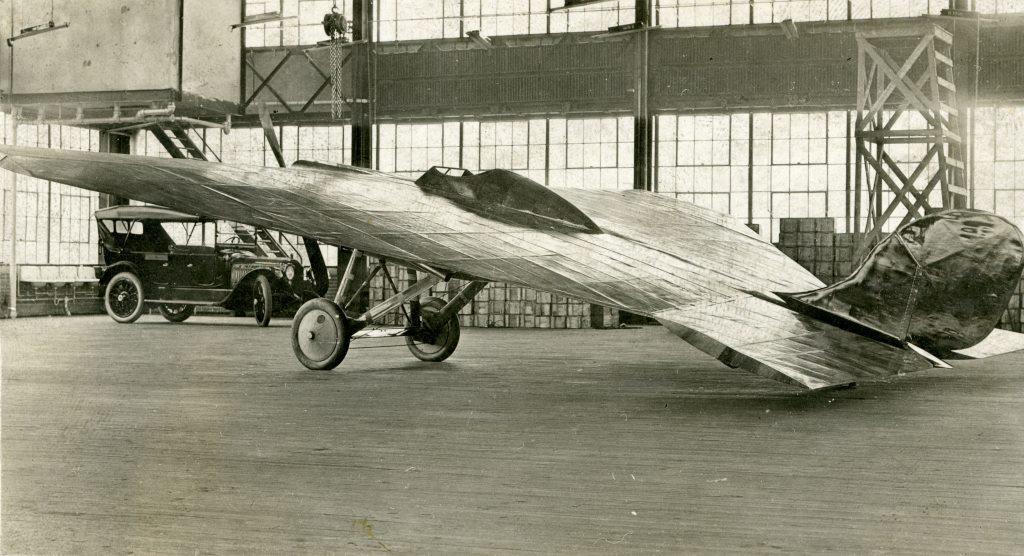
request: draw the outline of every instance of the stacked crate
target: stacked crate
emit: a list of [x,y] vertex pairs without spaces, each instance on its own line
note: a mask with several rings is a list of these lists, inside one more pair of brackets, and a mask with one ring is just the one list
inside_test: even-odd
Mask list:
[[834,254],[835,258],[834,267],[834,280],[836,281],[844,279],[853,273],[857,266],[858,261],[856,257],[856,243],[855,239],[856,235],[852,233],[836,233],[834,237]]
[[[473,301],[462,308],[459,313],[460,325],[466,327],[555,328],[588,328],[592,326],[592,310],[596,307],[601,313],[595,315],[605,328],[618,326],[618,311],[595,306],[577,299],[524,287],[502,283],[491,283],[475,297]],[[370,283],[369,293],[370,305],[377,304],[394,293],[381,272]],[[449,282],[436,284],[427,295],[448,299],[465,285],[466,281],[453,279]],[[410,286],[409,271],[404,268],[389,264],[388,268],[399,290]],[[381,325],[404,325],[404,318],[399,312],[392,312],[381,319]],[[376,264],[371,258],[370,265]]]
[[782,218],[780,224],[779,249],[825,283],[832,283],[835,278],[835,231],[833,218]]

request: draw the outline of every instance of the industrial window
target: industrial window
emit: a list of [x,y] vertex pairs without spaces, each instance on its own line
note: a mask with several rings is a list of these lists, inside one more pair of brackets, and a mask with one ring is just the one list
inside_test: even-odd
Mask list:
[[[98,208],[98,194],[57,183],[19,175],[17,179],[18,194],[16,218],[19,262],[29,264],[96,264],[98,253],[96,248],[97,234],[91,213]],[[18,144],[24,146],[78,150],[96,150],[98,146],[98,132],[89,130],[59,126],[18,125]],[[10,260],[10,224],[11,207],[10,173],[4,172],[3,183],[3,219],[0,230],[0,260]],[[11,130],[4,115],[4,141],[9,142]]]
[[745,1],[741,2],[734,0],[655,0],[655,23],[664,27],[683,27],[740,24],[746,24],[750,22],[751,5]]
[[563,186],[590,189],[630,189],[633,182],[633,117],[613,118],[571,119],[550,119],[549,124],[549,161],[548,184],[552,186]]
[[380,41],[413,40],[459,37],[459,1],[435,0],[378,0],[377,5],[377,20],[376,39]]
[[1004,14],[1015,13],[1024,13],[1024,0],[976,0],[976,10],[982,13]]
[[[604,30],[610,27],[635,22],[635,2],[631,0],[618,0],[583,6],[565,10],[554,11],[550,15],[550,28],[552,33],[595,31]],[[552,7],[557,7],[565,3],[560,1],[552,1]]]
[[904,17],[914,17],[926,14],[937,14],[943,9],[949,7],[949,2],[945,0],[852,0],[850,7],[850,18],[855,19]]
[[[269,23],[267,24],[253,25],[245,28],[245,47],[281,46],[281,23]],[[280,11],[280,0],[245,0],[245,15],[250,16],[273,12]]]
[[486,0],[463,0],[462,6],[464,16],[462,20],[465,31],[478,30],[485,36],[539,33],[547,33],[547,0],[508,0],[504,1]]
[[[49,207],[49,252],[45,260],[41,257],[36,261],[57,264],[94,264],[98,262],[98,234],[92,212],[98,209],[99,196],[97,193],[49,181],[48,199]],[[74,150],[98,150],[98,132],[90,130],[65,126],[48,126],[50,138],[49,147]]]
[[[245,14],[251,16],[273,12],[277,12],[284,16],[296,16],[292,19],[249,26],[245,28],[245,41],[247,47],[265,47],[299,45],[311,45],[328,38],[323,32],[322,21],[325,14],[331,11],[333,0],[245,0]],[[338,2],[339,11],[351,18],[351,0]]]
[[974,208],[991,211],[1002,216],[1013,219],[1018,226],[1024,225],[1024,191],[1019,184],[1024,183],[1024,107],[979,108],[976,113],[975,171],[974,182]]
[[754,149],[753,172],[755,222],[769,225],[770,236],[774,242],[778,236],[777,222],[779,218],[826,216],[835,217],[837,228],[842,230],[845,225],[846,173],[847,145],[846,138],[847,112],[753,114]]
[[[351,148],[350,144],[351,126],[281,126],[276,128],[280,135],[280,141],[285,162],[289,165],[300,159],[339,164],[349,164],[351,160]],[[276,161],[268,145],[265,164],[276,165]]]
[[948,0],[851,0],[848,4],[847,0],[655,0],[656,23],[664,27],[680,27],[779,22],[788,19],[799,21],[845,20],[850,12],[854,18],[910,17],[929,13],[936,14],[943,8],[948,7]]
[[459,128],[458,124],[428,123],[430,124],[380,124],[376,127],[378,144],[376,160],[377,169],[388,172],[394,172],[414,179],[433,166],[459,166],[458,148]]
[[748,187],[749,117],[746,113],[730,115],[662,115],[657,118],[657,159],[656,190],[660,193],[677,197],[704,207],[745,219],[748,211],[747,192]]
[[[609,1],[548,13],[548,6],[556,8],[564,4],[562,0],[378,0],[376,4],[375,35],[377,41],[413,40],[462,37],[469,30],[478,30],[485,36],[597,31],[635,21],[634,0]],[[950,4],[946,0],[652,0],[653,23],[665,27],[686,27],[777,22],[785,20],[808,21],[908,17],[938,13]],[[322,27],[322,18],[331,8],[333,0],[246,0],[246,14],[251,15],[276,11],[296,19],[246,27],[246,47],[268,47],[299,44],[310,45],[326,39]],[[1024,13],[1024,0],[977,0],[976,9],[983,13]],[[352,1],[340,1],[339,10],[351,17]]]
[[464,166],[474,172],[484,170],[499,168],[515,171],[541,183],[545,182],[545,166],[544,147],[546,143],[546,129],[545,120],[520,120],[516,121],[501,121],[467,122],[464,127],[464,144],[463,148]]
[[[220,155],[223,162],[263,166],[265,162],[265,140],[261,128],[236,128],[226,135],[222,135],[220,139],[221,149]],[[274,159],[271,153],[270,160]]]

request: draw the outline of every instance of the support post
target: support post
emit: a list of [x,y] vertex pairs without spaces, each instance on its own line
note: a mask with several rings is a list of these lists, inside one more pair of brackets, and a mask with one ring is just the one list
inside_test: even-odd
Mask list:
[[485,281],[473,281],[465,286],[454,296],[445,305],[434,318],[438,322],[445,322],[456,314],[489,284]]
[[353,62],[354,66],[352,75],[353,83],[353,96],[370,100],[370,103],[354,103],[351,108],[351,161],[353,166],[373,168],[373,136],[372,99],[370,94],[371,78],[370,73],[373,39],[372,26],[373,0],[354,0],[352,16],[353,31],[352,36],[353,42],[367,41],[353,46],[356,50]]
[[[9,287],[9,317],[13,319],[17,317],[17,299],[18,281],[17,258],[17,172],[8,172],[11,189],[10,236]],[[12,124],[11,144],[17,145],[17,132],[18,124],[12,100],[10,116]],[[13,64],[13,44],[12,46],[12,66]],[[12,72],[12,84],[13,82],[13,70]]]
[[[11,207],[10,217],[11,225],[10,232],[9,289],[9,317],[13,319],[17,317],[17,288],[18,284],[17,273],[17,173],[8,171],[11,188]],[[7,93],[9,104],[9,117],[11,121],[12,132],[10,144],[17,146],[17,134],[18,124],[13,92],[14,82],[14,43],[9,41],[10,55],[10,61],[9,89]],[[12,1],[11,8],[11,31],[13,36],[14,31],[13,17],[14,9]]]
[[[368,103],[357,102],[351,105],[351,165],[370,169],[374,167],[373,152],[374,143],[373,128],[373,99],[370,93],[372,82],[370,57],[373,52],[373,0],[352,0],[352,42],[366,41],[365,43],[353,45],[353,54],[352,91],[355,98],[369,99]],[[351,262],[353,279],[359,282],[365,281],[368,273],[366,256],[359,256],[357,261]],[[366,303],[357,300],[353,305],[358,311],[368,306],[368,298]]]
[[652,132],[649,107],[649,30],[651,22],[651,0],[636,0],[635,20],[640,29],[635,37],[635,66],[636,76],[634,86],[635,93],[634,112],[634,179],[633,188],[637,190],[652,191],[651,175],[652,161],[651,155],[652,143]]
[[284,168],[287,166],[278,137],[273,125],[270,113],[264,102],[258,103],[258,116],[266,139],[277,162],[279,167]]
[[441,281],[439,277],[432,275],[427,275],[405,290],[393,295],[379,304],[371,308],[361,315],[355,320],[364,322],[367,324],[373,324],[376,319],[406,302],[419,296],[427,292],[434,285]]
[[[353,279],[354,269],[356,262],[360,255],[359,249],[354,249],[346,253],[347,254],[345,268],[339,282],[339,286],[334,299],[335,304],[341,306],[345,298],[345,293]],[[341,256],[338,261],[341,262]]]

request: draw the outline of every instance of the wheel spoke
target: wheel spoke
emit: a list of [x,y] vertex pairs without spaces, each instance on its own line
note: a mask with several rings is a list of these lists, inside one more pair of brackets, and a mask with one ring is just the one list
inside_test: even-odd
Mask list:
[[138,303],[138,293],[134,285],[127,281],[123,280],[116,284],[111,293],[113,298],[111,301],[112,308],[117,315],[121,317],[126,317],[134,311]]

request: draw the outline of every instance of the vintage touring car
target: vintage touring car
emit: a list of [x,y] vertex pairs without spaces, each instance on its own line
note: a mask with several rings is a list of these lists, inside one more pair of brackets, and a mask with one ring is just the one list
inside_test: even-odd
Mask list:
[[234,310],[236,314],[251,310],[260,326],[267,326],[275,308],[304,302],[319,295],[314,271],[309,273],[296,258],[269,254],[268,251],[282,255],[286,252],[267,230],[235,228],[225,234],[224,225],[192,215],[153,206],[116,206],[95,211],[105,264],[96,267],[96,275],[103,287],[106,311],[118,323],[131,323],[138,319],[149,306],[156,306],[168,321],[182,322],[193,314],[197,306],[218,306]]

